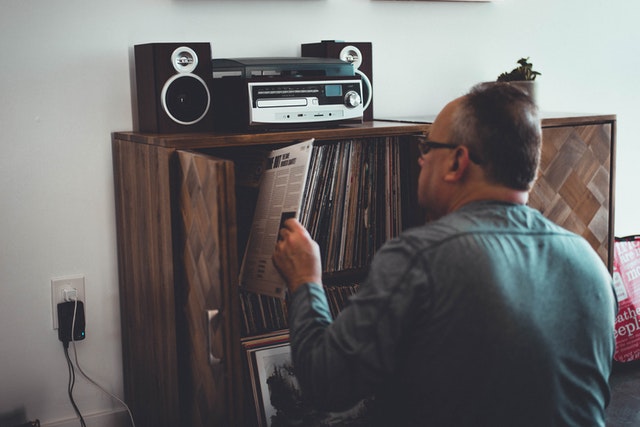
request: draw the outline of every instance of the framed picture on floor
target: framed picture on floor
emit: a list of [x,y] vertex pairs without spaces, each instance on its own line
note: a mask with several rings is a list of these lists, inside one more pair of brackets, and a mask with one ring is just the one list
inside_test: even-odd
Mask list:
[[[265,358],[269,359],[275,353],[277,354],[284,350],[279,350],[280,347],[285,347],[286,351],[286,360],[290,360],[289,349],[289,336],[287,331],[279,331],[243,339],[242,344],[244,350],[249,383],[249,388],[251,391],[251,398],[254,405],[255,415],[257,425],[261,427],[271,425],[266,421],[270,418],[265,414],[265,409],[262,396],[264,388],[266,390],[268,398],[268,386],[266,382],[265,363]],[[274,410],[270,403],[266,410],[270,415]],[[262,372],[258,371],[257,361],[260,360],[260,365]],[[285,357],[280,354],[280,358]]]
[[367,418],[369,414],[373,399],[366,399],[361,401],[349,410],[341,412],[325,412],[316,410],[304,400],[297,380],[295,376],[291,358],[291,351],[289,343],[280,341],[281,337],[265,341],[259,346],[245,347],[256,413],[258,427],[272,427],[298,425],[307,427],[369,425]]

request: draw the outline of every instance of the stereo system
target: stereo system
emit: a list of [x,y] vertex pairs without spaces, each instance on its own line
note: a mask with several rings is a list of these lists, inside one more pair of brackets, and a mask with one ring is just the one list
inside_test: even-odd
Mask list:
[[137,112],[137,131],[159,133],[202,132],[217,130],[262,130],[288,128],[321,127],[372,120],[371,44],[325,41],[315,44],[302,45],[302,57],[274,58],[267,57],[253,58],[212,59],[210,43],[153,43],[134,46]]
[[354,75],[353,66],[343,61],[327,58],[237,58],[237,59],[213,59],[214,124],[216,129],[269,129],[341,124],[362,122],[363,113],[361,80]]

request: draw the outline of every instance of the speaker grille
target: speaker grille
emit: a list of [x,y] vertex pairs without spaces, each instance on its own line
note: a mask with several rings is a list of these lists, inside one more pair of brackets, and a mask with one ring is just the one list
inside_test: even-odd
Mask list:
[[167,81],[164,86],[162,92],[162,104],[165,111],[173,121],[185,125],[190,125],[199,122],[207,114],[210,104],[210,95],[206,84],[199,76],[192,74],[177,74]]

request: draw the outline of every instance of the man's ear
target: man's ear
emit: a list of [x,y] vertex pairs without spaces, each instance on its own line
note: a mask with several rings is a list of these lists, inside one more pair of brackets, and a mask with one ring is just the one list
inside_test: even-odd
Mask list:
[[448,160],[448,169],[444,180],[450,182],[455,182],[459,181],[464,177],[471,162],[469,156],[468,148],[464,146],[460,146],[453,150]]

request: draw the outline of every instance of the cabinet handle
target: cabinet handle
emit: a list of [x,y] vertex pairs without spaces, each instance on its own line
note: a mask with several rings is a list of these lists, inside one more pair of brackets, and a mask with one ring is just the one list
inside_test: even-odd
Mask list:
[[209,363],[211,366],[216,365],[222,363],[222,358],[215,357],[213,350],[214,344],[214,340],[213,336],[220,327],[221,321],[221,312],[217,309],[212,310],[206,310],[207,322],[207,350]]

